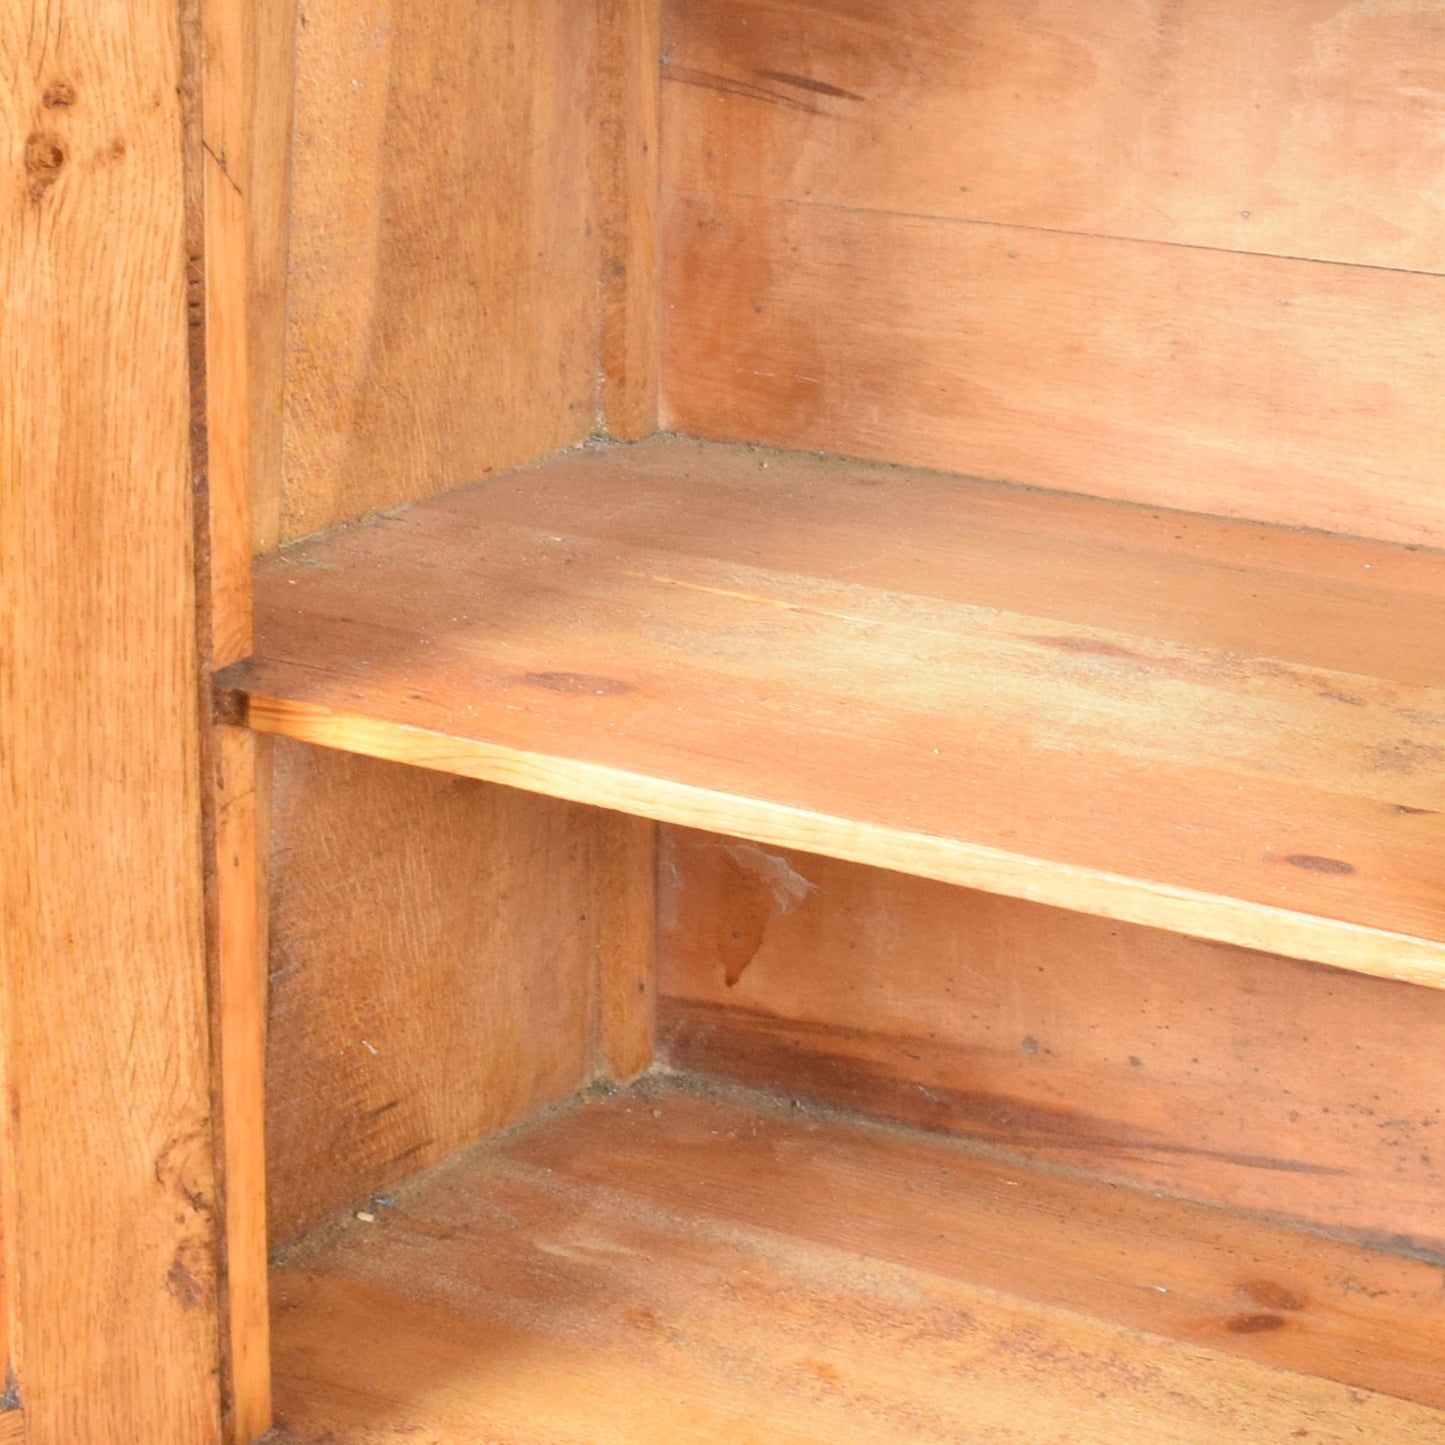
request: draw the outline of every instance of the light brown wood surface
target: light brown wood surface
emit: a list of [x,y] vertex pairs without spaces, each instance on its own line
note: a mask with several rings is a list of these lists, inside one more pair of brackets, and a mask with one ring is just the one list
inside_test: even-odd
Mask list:
[[598,209],[602,251],[600,265],[603,300],[601,348],[602,392],[600,410],[605,432],[618,440],[637,440],[657,430],[660,356],[659,327],[658,222],[660,129],[659,110],[661,23],[658,0],[600,0],[599,17]]
[[[635,825],[569,806],[471,782],[293,745],[282,745],[276,758],[267,1132],[271,1239],[286,1244],[342,1207],[352,1207],[484,1136],[571,1094],[591,1077],[598,1048],[599,964],[605,958],[619,974],[626,951],[608,926],[650,900],[608,889],[609,865],[629,856]],[[620,1050],[634,1068],[647,1062]]]
[[259,653],[218,683],[240,694],[251,726],[327,745],[1131,921],[1421,982],[1441,983],[1445,911],[1436,864],[1444,799],[1430,763],[1442,751],[1439,631],[1445,620],[1445,573],[1433,554],[815,458],[661,442],[567,456],[288,553],[259,572]]
[[23,1412],[17,1410],[0,1413],[0,1445],[26,1445],[28,1437]]
[[298,21],[296,0],[250,0],[244,7],[247,155],[246,205],[250,508],[249,533],[254,553],[265,554],[275,549],[279,537],[284,427],[284,386],[286,363],[286,286],[290,237],[290,160]]
[[1438,546],[1445,537],[1438,459],[1445,447],[1444,277],[782,201],[664,192],[663,426],[693,435],[859,455],[1110,497]]
[[297,35],[281,535],[289,539],[455,486],[576,441],[596,429],[601,302],[596,207],[598,150],[591,96],[597,61],[596,11],[561,0],[454,0],[423,6],[388,0],[361,13],[338,0],[307,4]]
[[[285,377],[269,371],[267,423],[285,409],[284,458],[276,458],[283,535],[293,536],[466,481],[608,427],[626,436],[654,429],[656,414],[656,11],[643,0],[380,6],[364,17],[331,2],[306,6],[297,35],[292,224],[286,296],[277,274],[263,298],[273,323],[252,379],[275,353],[274,317],[289,311]],[[277,985],[273,1060],[273,1227],[281,1238],[573,1087],[593,1068],[627,1078],[651,1060],[651,857],[648,825],[378,770],[287,756],[277,794],[283,870],[272,932]],[[387,1059],[328,1078],[331,1053],[358,1049],[346,1004],[354,960],[395,1010]],[[356,856],[380,883],[363,907],[332,875]],[[473,1006],[433,1030],[427,1010],[449,1009],[453,993]],[[404,830],[406,857],[377,835],[378,818]],[[407,921],[401,936],[371,933],[357,919]],[[283,117],[270,109],[273,182]],[[387,1106],[374,1127],[357,1115]]]
[[247,16],[240,0],[202,0],[200,56],[200,165],[201,177],[204,362],[197,380],[204,405],[206,432],[204,471],[208,550],[203,563],[209,590],[210,656],[221,665],[245,656],[251,650],[251,419],[249,333],[251,324],[248,248],[247,182],[250,176],[250,96],[247,85]]
[[1435,1137],[1440,1128],[1439,1059],[1445,1051],[1445,995],[885,872],[682,830],[663,829],[659,873],[659,1049],[672,1066],[973,1139],[1024,1156],[1170,1195],[1267,1213],[1427,1253],[1445,1253],[1445,1181]]
[[270,824],[271,740],[235,727],[213,727],[211,765],[214,771],[213,1034],[218,1064],[225,1230],[224,1346],[228,1407],[224,1421],[228,1441],[247,1445],[271,1425],[265,1134],[265,1068],[267,995],[268,843]]
[[[1371,1389],[1441,1393],[1437,1274],[1431,1267],[1080,1181],[1022,1172],[936,1143],[661,1088],[582,1107],[461,1159],[409,1190],[373,1224],[356,1224],[286,1264],[275,1276],[280,1442],[379,1442],[417,1432],[442,1445],[492,1438],[559,1445],[661,1441],[983,1441],[1103,1445],[1281,1441],[1435,1441],[1441,1413]],[[1354,1380],[1354,1387],[1287,1371],[1302,1367]]]
[[650,820],[621,814],[594,814],[591,820],[593,839],[592,859],[585,876],[594,895],[598,957],[598,1007],[596,1073],[601,1080],[628,1081],[652,1065],[655,1029],[656,895],[657,828]]
[[[204,417],[205,549],[197,568],[205,587],[206,663],[213,668],[246,656],[252,644],[251,564],[256,515],[264,532],[274,535],[273,484],[257,485],[251,438],[257,422],[264,441],[279,437],[279,398],[265,393],[266,367],[257,376],[251,350],[254,333],[266,360],[265,318],[275,306],[254,287],[251,237],[256,235],[263,271],[275,254],[268,242],[279,220],[284,241],[284,163],[279,181],[267,171],[275,146],[265,122],[265,106],[289,108],[289,89],[280,93],[260,54],[277,39],[265,33],[274,6],[247,7],[234,0],[202,0],[201,18],[200,173],[203,363],[196,381]],[[217,1083],[220,1198],[217,1213],[224,1240],[225,1266],[221,1276],[223,1429],[229,1445],[246,1445],[270,1428],[270,1399],[264,1162],[265,875],[259,852],[268,822],[269,746],[240,729],[212,727],[203,742],[207,780],[208,914],[212,1033]],[[252,396],[253,378],[264,384],[260,398]]]
[[1046,0],[1026,6],[991,0],[965,6],[939,0],[670,0],[665,8],[667,169],[671,182],[691,189],[1415,270],[1445,271],[1445,195],[1437,182],[1445,161],[1445,25],[1431,0],[1372,5],[1306,0],[1262,7],[1247,0]]
[[0,964],[11,1009],[8,1060],[15,1171],[15,1369],[31,1445],[213,1444],[219,1437],[217,1245],[203,915],[198,650],[192,517],[184,101],[199,77],[184,68],[178,8],[157,0],[110,6],[0,4],[0,128],[8,170],[0,212],[0,736],[6,783],[0,794]]
[[[4,1442],[7,1425],[16,1441],[23,1439],[23,1426],[17,1401],[19,1380],[14,1370],[18,1331],[15,1313],[17,1252],[14,1225],[18,1210],[15,1188],[15,1163],[10,1110],[0,1110],[0,1394],[12,1395],[5,1403],[6,1411],[0,1414],[0,1442]],[[14,1098],[10,1028],[11,1005],[8,995],[8,970],[0,965],[0,1098]]]
[[[0,1394],[10,1397],[4,1402],[18,1418],[18,1378],[15,1373],[18,1336],[16,1313],[16,1287],[18,1252],[15,1231],[18,1209],[13,1129],[11,1109],[0,1110]],[[11,1099],[15,1097],[9,967],[0,953],[0,1098]],[[21,1427],[11,1420],[11,1428],[18,1431]]]

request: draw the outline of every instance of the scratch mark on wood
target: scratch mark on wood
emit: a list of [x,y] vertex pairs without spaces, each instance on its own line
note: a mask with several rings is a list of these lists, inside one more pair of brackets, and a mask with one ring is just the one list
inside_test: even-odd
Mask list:
[[752,83],[686,67],[668,66],[663,71],[663,79],[709,89],[743,98],[764,101],[809,114],[822,114],[819,109],[795,98]]
[[866,97],[826,82],[782,71],[760,70],[754,73],[763,78],[825,96],[862,102]]

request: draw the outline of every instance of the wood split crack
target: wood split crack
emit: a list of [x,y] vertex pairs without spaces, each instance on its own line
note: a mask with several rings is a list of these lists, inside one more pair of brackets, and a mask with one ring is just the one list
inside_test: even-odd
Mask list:
[[244,199],[244,193],[241,187],[230,174],[224,152],[219,152],[207,141],[203,137],[201,144],[204,151],[215,163],[226,180],[238,196]]

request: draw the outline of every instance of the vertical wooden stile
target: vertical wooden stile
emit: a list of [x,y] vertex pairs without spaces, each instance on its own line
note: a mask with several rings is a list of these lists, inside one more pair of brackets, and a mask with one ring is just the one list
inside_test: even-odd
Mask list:
[[8,1004],[6,1055],[14,1309],[19,1329],[10,1346],[30,1445],[213,1445],[219,1441],[217,1223],[205,975],[200,721],[188,330],[188,153],[183,138],[193,95],[187,7],[159,0],[109,5],[0,3],[0,133],[6,170],[0,220],[0,791],[0,971]]
[[[206,514],[201,526],[202,576],[208,578],[209,668],[221,667],[248,654],[252,637],[251,562],[253,551],[274,543],[279,502],[279,385],[282,346],[275,284],[258,322],[256,271],[270,279],[278,252],[284,278],[286,141],[290,104],[286,69],[293,12],[289,4],[250,6],[235,0],[201,0],[201,203],[204,252],[204,348],[201,360]],[[263,849],[269,830],[270,749],[244,729],[214,723],[208,730],[210,937],[212,1010],[225,1252],[222,1334],[226,1439],[244,1445],[270,1428],[271,1414],[265,1203],[264,1104],[267,878]],[[263,477],[252,471],[254,429],[269,465]]]
[[247,369],[249,400],[249,483],[251,547],[255,555],[269,554],[279,545],[282,474],[292,124],[295,65],[296,0],[253,0],[245,6],[245,66],[247,163],[246,180]]
[[10,1001],[8,993],[8,970],[0,967],[0,1445],[24,1445],[25,1428],[14,1362],[18,1331],[15,1315],[15,1287],[17,1256],[14,1223],[18,1212],[15,1191],[15,1164],[11,1124],[12,1105],[15,1084],[11,1074]]
[[655,1024],[656,885],[657,827],[649,819],[612,814],[612,826],[594,830],[594,888],[602,914],[597,932],[599,965],[597,1070],[602,1078],[621,1082],[640,1075],[652,1064]]
[[657,430],[659,365],[658,276],[659,102],[661,62],[661,24],[658,0],[599,0],[599,133],[603,151],[598,167],[603,303],[600,407],[604,431],[614,439],[630,441],[647,437]]

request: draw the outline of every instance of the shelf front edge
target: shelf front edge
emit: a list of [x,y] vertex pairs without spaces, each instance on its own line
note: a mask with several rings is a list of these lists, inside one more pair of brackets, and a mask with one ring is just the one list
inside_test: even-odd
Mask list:
[[571,758],[526,751],[226,686],[223,679],[217,693],[218,716],[254,730],[351,753],[416,766],[674,824],[821,855],[1080,912],[1427,987],[1445,988],[1445,943],[1336,920],[1004,851],[958,839],[913,833],[880,824],[826,815],[766,799],[717,792],[685,783]]

